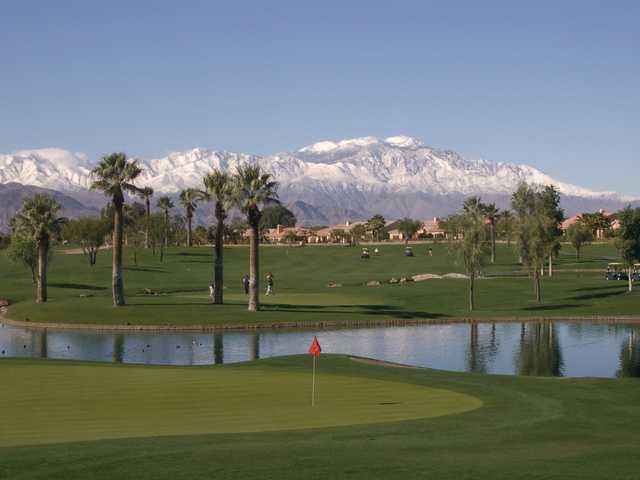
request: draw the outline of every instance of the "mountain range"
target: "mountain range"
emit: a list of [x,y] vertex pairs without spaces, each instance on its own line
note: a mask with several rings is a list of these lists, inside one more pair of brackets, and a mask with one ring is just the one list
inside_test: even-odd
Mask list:
[[[152,187],[158,193],[174,196],[182,189],[190,187],[200,188],[203,175],[214,168],[230,170],[243,163],[257,163],[275,176],[280,185],[279,192],[281,200],[295,212],[301,225],[326,224],[362,219],[379,212],[388,218],[412,217],[424,219],[456,212],[465,196],[479,195],[488,201],[494,201],[502,208],[508,208],[510,195],[522,181],[541,185],[554,184],[561,193],[563,205],[568,214],[603,209],[615,210],[637,200],[610,192],[597,192],[555,179],[528,165],[465,159],[454,151],[432,148],[413,136],[395,136],[383,139],[365,137],[336,141],[324,141],[293,151],[264,156],[196,148],[155,159],[138,159],[143,171],[137,184]],[[105,198],[88,190],[92,182],[90,172],[95,163],[84,154],[53,148],[24,150],[0,156],[0,184],[20,184],[55,190],[91,209],[104,204]],[[9,209],[2,202],[0,211]]]

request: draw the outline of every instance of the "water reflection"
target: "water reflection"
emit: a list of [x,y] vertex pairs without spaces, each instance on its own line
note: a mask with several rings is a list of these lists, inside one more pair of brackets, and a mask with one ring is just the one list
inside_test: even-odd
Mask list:
[[620,369],[617,373],[617,377],[640,377],[640,335],[635,331],[628,332],[628,338],[621,344],[620,351]]
[[559,341],[554,323],[548,322],[542,323],[522,323],[521,325],[519,349],[515,361],[518,375],[533,376],[563,376],[563,359]]
[[349,354],[432,368],[483,373],[554,376],[640,377],[640,327],[631,325],[551,322],[528,322],[524,323],[477,323],[334,330],[253,331],[206,334],[117,334],[86,332],[64,332],[33,330],[0,325],[0,357],[19,357],[65,359],[142,364],[198,365],[231,363],[275,356],[305,353],[314,335],[319,336],[324,352]]

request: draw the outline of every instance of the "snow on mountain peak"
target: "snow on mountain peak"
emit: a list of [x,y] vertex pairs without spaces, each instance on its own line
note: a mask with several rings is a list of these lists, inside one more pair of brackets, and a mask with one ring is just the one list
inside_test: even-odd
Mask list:
[[413,148],[423,146],[423,142],[419,139],[414,137],[406,136],[394,136],[385,138],[384,142],[390,145],[398,147],[407,148]]
[[[240,153],[196,148],[180,152],[173,152],[161,158],[139,160],[143,172],[136,183],[153,187],[157,192],[173,193],[187,187],[200,187],[203,175],[213,169],[234,170],[238,165],[257,162],[276,177],[284,192],[288,191],[291,198],[322,204],[319,199],[338,203],[362,201],[363,192],[383,198],[399,198],[403,195],[446,195],[451,194],[510,195],[522,181],[540,185],[555,184],[564,195],[586,198],[624,198],[608,192],[595,192],[556,180],[530,166],[486,161],[470,161],[452,151],[431,149],[415,137],[399,135],[388,137],[383,140],[369,136],[336,141],[325,141],[312,144],[297,151],[262,157]],[[88,189],[91,184],[91,163],[85,155],[52,148],[36,150],[24,150],[8,155],[0,155],[0,183],[14,182],[68,191]]]

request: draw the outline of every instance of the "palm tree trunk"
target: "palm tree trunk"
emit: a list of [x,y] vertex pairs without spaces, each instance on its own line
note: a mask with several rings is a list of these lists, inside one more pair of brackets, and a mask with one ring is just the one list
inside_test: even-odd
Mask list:
[[114,199],[114,226],[112,242],[112,288],[113,302],[114,306],[121,306],[125,304],[124,289],[122,267],[123,241],[123,203]]
[[168,210],[165,210],[165,217],[164,246],[166,248],[168,247],[168,243],[169,223],[169,215]]
[[43,303],[47,301],[47,268],[48,238],[41,238],[38,242],[38,273],[36,293],[36,303]]
[[471,272],[470,276],[469,277],[469,310],[472,311],[474,310],[474,288],[475,272]]
[[633,271],[633,267],[631,266],[629,266],[628,273],[628,291],[631,292],[632,292],[633,288],[633,277],[632,279]]
[[548,258],[548,276],[551,277],[553,276],[553,257],[551,253]]
[[145,249],[149,249],[150,245],[149,231],[150,225],[150,200],[147,196],[146,201],[146,213],[145,234]]
[[249,298],[248,311],[257,311],[259,308],[259,227],[257,223],[250,225],[251,232],[250,239],[250,269],[249,276],[250,274],[249,287]]
[[490,226],[491,248],[491,264],[495,263],[496,257],[496,245],[495,230],[495,226],[494,222],[490,222]]
[[189,212],[187,215],[187,246],[189,249],[192,245],[192,213]]
[[214,272],[214,283],[213,300],[214,304],[223,304],[223,277],[224,279],[223,270],[223,245],[224,239],[223,235],[224,225],[224,217],[219,212],[220,207],[216,204],[216,211],[218,212],[217,219],[217,223],[215,239],[215,249]]

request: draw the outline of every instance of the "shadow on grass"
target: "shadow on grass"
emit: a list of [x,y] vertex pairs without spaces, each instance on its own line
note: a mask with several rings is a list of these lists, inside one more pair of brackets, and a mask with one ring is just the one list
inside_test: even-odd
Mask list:
[[169,253],[168,256],[173,256],[192,257],[212,257],[211,253],[203,252],[180,252],[176,253]]
[[390,317],[404,319],[435,319],[448,317],[449,315],[437,313],[402,309],[402,308],[389,305],[317,305],[305,304],[301,305],[283,304],[263,304],[261,307],[263,311],[276,312],[299,313],[343,314],[355,315],[363,317],[369,317],[373,315],[389,316]]
[[609,290],[613,289],[626,288],[626,281],[619,283],[611,283],[603,286],[593,287],[587,287],[577,288],[569,291],[573,292],[598,291]]
[[583,306],[583,304],[570,304],[565,304],[542,305],[527,307],[524,308],[524,310],[531,311],[550,311],[568,309],[579,307]]
[[159,273],[169,273],[165,270],[157,267],[145,267],[127,266],[129,267],[124,267],[123,270],[127,271],[138,272]]
[[64,283],[49,283],[48,286],[57,288],[76,289],[83,290],[98,291],[107,290],[107,287],[103,287],[99,286],[86,284]]
[[615,291],[608,291],[597,293],[589,293],[572,297],[569,298],[572,300],[586,300],[606,298],[613,296],[622,295],[627,292],[624,290],[617,290]]

